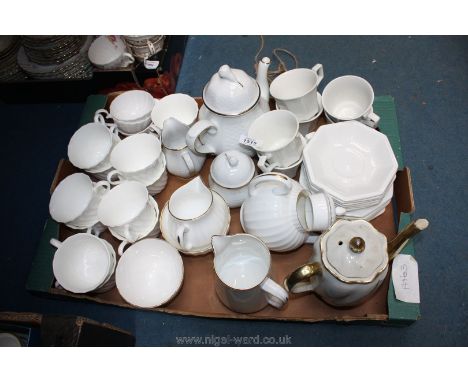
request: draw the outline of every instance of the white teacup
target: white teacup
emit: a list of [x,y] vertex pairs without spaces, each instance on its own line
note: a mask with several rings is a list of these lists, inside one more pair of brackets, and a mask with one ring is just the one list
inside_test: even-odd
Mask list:
[[110,244],[104,240],[88,233],[78,233],[61,242],[55,239],[51,239],[50,243],[57,248],[53,261],[53,272],[56,279],[60,286],[69,291],[75,293],[103,292],[109,289],[109,285],[114,283],[112,278],[116,264],[116,257],[115,252]]
[[164,170],[162,155],[161,144],[158,138],[153,134],[138,134],[126,138],[119,142],[112,151],[110,157],[110,163],[115,170],[108,173],[108,181],[112,184],[117,184],[113,179],[117,174],[119,181],[126,180],[135,180],[149,186],[155,181],[158,175],[161,175]]
[[288,301],[288,293],[278,284],[271,279],[271,254],[263,242],[254,236],[247,234],[238,234],[231,236],[212,236],[212,244],[214,251],[214,268],[216,275],[216,293],[225,306],[234,311],[242,313],[250,313],[258,311],[264,308],[269,304],[278,309],[282,308]]
[[381,118],[374,113],[372,107],[374,99],[374,93],[371,85],[364,79],[360,77],[351,75],[348,75],[336,78],[327,84],[322,94],[322,102],[327,117],[334,122],[339,122],[353,120],[357,120],[371,127],[376,127]]
[[106,125],[103,120],[98,117],[94,123],[89,123],[79,128],[73,135],[69,142],[68,149],[68,157],[71,163],[76,167],[84,170],[95,175],[108,171],[111,167],[110,158],[110,153],[115,146],[120,140],[115,124],[110,124]]
[[101,36],[95,39],[90,46],[88,52],[89,60],[97,67],[103,69],[113,69],[126,67],[135,61],[134,57],[129,53],[127,52],[127,48],[125,43],[121,37],[112,35],[113,36]]
[[270,86],[270,92],[276,101],[277,108],[288,110],[295,114],[299,121],[306,121],[313,117],[318,112],[319,108],[317,97],[317,88],[324,76],[322,64],[316,64],[312,69],[302,68],[293,69],[285,72],[280,75],[273,80]]
[[183,124],[176,119],[170,117],[164,121],[164,128],[161,133],[161,137],[163,152],[166,158],[166,163],[168,172],[174,175],[186,178],[193,176],[199,173],[205,161],[206,157],[204,154],[199,154],[192,151],[188,148],[186,141],[187,126]]
[[151,113],[154,107],[155,99],[148,92],[141,90],[131,90],[123,93],[116,97],[111,103],[109,112],[103,108],[96,111],[95,115],[101,114],[106,118],[112,118],[117,125],[120,133],[124,135],[131,135],[141,133],[147,129],[151,122]]
[[166,96],[159,100],[156,100],[154,107],[151,113],[151,118],[153,123],[152,127],[159,135],[165,126],[165,122],[169,119],[175,119],[188,128],[194,124],[198,116],[198,105],[194,98],[193,98],[188,95],[180,93],[177,93]]
[[146,236],[157,236],[159,233],[158,221],[159,215],[159,210],[157,205],[153,198],[149,196],[148,192],[144,184],[134,181],[125,181],[113,188],[102,200],[98,209],[98,216],[101,223],[109,227],[110,232],[118,239],[132,243]]
[[257,152],[259,159],[263,161],[268,160],[271,164],[275,163],[279,167],[286,167],[291,165],[298,161],[302,156],[303,142],[299,130],[299,124],[297,119],[292,112],[285,110],[273,110],[262,115],[255,120],[250,127],[248,132],[249,138],[253,139],[256,143],[254,147]]
[[75,173],[62,180],[57,186],[52,194],[49,205],[49,210],[50,214],[55,221],[65,224],[74,229],[86,229],[93,226],[99,221],[97,212],[99,204],[102,198],[110,189],[110,184],[106,181],[102,181],[95,183],[90,179],[88,175],[81,173]]

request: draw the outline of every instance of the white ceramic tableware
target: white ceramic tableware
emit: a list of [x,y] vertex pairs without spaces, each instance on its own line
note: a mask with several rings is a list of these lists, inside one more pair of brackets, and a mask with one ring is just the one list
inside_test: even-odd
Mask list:
[[205,186],[200,177],[196,177],[183,186],[177,189],[172,195],[162,211],[160,224],[162,235],[166,241],[181,252],[192,255],[202,255],[212,250],[211,237],[214,235],[225,235],[229,229],[230,219],[230,215],[229,208],[224,200],[215,192]]
[[321,235],[314,244],[312,256],[309,263],[293,271],[284,281],[285,288],[294,293],[300,293],[308,291],[313,291],[329,304],[336,306],[354,306],[360,304],[380,286],[386,277],[389,263],[401,250],[410,237],[427,228],[429,222],[423,218],[412,222],[395,237],[392,241],[388,242],[385,236],[374,228],[371,224],[363,220],[350,221],[346,220],[339,220],[328,230]]
[[149,235],[155,236],[159,234],[158,220],[159,212],[157,205],[153,198],[149,196],[148,191],[144,184],[134,181],[125,181],[115,187],[103,197],[99,205],[98,212],[99,221],[103,224],[109,227],[110,232],[118,239],[130,242],[134,242]]
[[59,223],[63,223],[75,229],[86,229],[94,225],[99,221],[97,212],[99,204],[102,198],[110,189],[110,185],[107,181],[92,182],[88,175],[80,173],[75,173],[63,179],[56,187],[52,194],[49,205],[49,211],[52,218]]
[[319,108],[317,112],[313,117],[308,120],[303,121],[299,121],[299,132],[304,136],[311,132],[316,131],[319,126],[318,124],[319,120],[319,117],[322,115],[323,111],[323,107],[321,94],[317,92],[317,94],[318,104]]
[[243,70],[233,69],[226,65],[221,66],[218,72],[214,74],[204,88],[203,93],[203,104],[199,112],[199,121],[190,128],[187,134],[187,144],[192,151],[203,154],[211,153],[216,155],[228,150],[237,150],[253,156],[255,150],[239,143],[241,136],[247,134],[250,124],[259,116],[269,110],[269,91],[267,77],[267,71],[270,64],[270,59],[266,57],[259,62],[256,80],[247,75]]
[[120,140],[116,129],[116,125],[111,125],[109,129],[104,123],[95,122],[86,124],[81,127],[74,133],[69,142],[68,147],[68,157],[71,163],[76,167],[84,170],[95,175],[107,171],[111,168],[109,157],[113,148]]
[[310,183],[317,189],[327,192],[336,202],[354,202],[371,198],[378,201],[382,196],[394,178],[398,168],[398,164],[388,139],[385,135],[357,121],[349,121],[320,126],[322,127],[307,137],[308,141],[303,151],[304,159],[304,166]]
[[97,67],[103,69],[113,69],[126,67],[135,61],[134,57],[129,53],[127,52],[127,48],[123,39],[119,36],[112,35],[110,36],[100,36],[93,41],[90,46],[88,52],[88,59]]
[[248,131],[248,137],[256,142],[254,147],[259,157],[259,162],[264,163],[267,159],[270,164],[275,164],[279,167],[287,167],[297,162],[302,157],[303,141],[299,132],[299,124],[294,114],[286,110],[273,110],[262,115],[255,120],[251,125]]
[[273,80],[270,86],[270,92],[276,101],[277,108],[292,111],[299,121],[306,121],[312,118],[318,112],[319,108],[317,93],[317,88],[324,76],[323,67],[321,64],[316,64],[312,69],[302,68],[292,69],[281,74]]
[[234,311],[241,313],[252,313],[265,308],[268,304],[278,309],[282,308],[288,301],[288,293],[281,286],[271,279],[271,256],[269,250],[262,241],[252,235],[244,234],[238,234],[231,236],[212,236],[212,243],[214,254],[214,269],[216,277],[215,289],[218,297],[225,306]]
[[243,202],[248,196],[248,184],[256,174],[255,165],[252,159],[247,155],[235,150],[231,150],[222,153],[215,158],[212,163],[210,168],[209,183],[210,188],[220,194],[226,202],[230,208],[236,208],[241,206]]
[[151,134],[138,134],[126,138],[119,142],[112,151],[110,157],[110,164],[116,169],[108,173],[108,180],[112,183],[113,177],[117,175],[120,180],[135,180],[148,185],[152,184],[157,176],[161,174],[163,170],[161,143],[155,135]]
[[169,119],[175,119],[188,128],[193,125],[197,118],[198,114],[198,105],[195,99],[186,94],[176,93],[164,97],[159,100],[155,100],[154,108],[151,113],[151,118],[153,123],[152,127],[159,135],[164,127],[165,122]]
[[14,335],[10,333],[3,332],[1,333],[0,334],[0,348],[7,347],[20,347],[22,346],[20,340]]
[[104,240],[97,237],[89,233],[79,233],[69,237],[62,242],[55,239],[50,240],[51,245],[57,248],[52,262],[54,276],[61,287],[69,291],[75,293],[102,292],[109,289],[107,283],[113,283],[112,277],[115,267],[115,253],[111,245]]
[[116,273],[116,285],[120,295],[130,304],[136,306],[143,308],[154,308],[165,304],[175,297],[182,285],[184,273],[184,266],[179,252],[165,241],[158,239],[144,239],[129,247],[122,255],[117,266]]
[[166,158],[168,172],[174,175],[186,178],[193,176],[199,173],[205,161],[206,157],[204,154],[198,154],[190,150],[186,143],[187,126],[179,121],[171,117],[170,117],[163,122],[165,127],[161,133],[161,138],[164,154]]
[[357,120],[371,127],[376,127],[380,121],[380,117],[374,113],[372,107],[374,99],[374,92],[371,85],[364,79],[360,77],[351,75],[348,75],[336,78],[326,85],[322,94],[322,101],[324,109],[326,113],[332,121],[337,122],[353,120]]
[[130,135],[137,134],[146,130],[151,122],[151,113],[153,109],[155,101],[151,94],[142,90],[130,90],[118,95],[111,103],[109,112],[103,108],[96,111],[95,115],[101,114],[106,118],[112,118],[117,125],[120,133],[124,135]]
[[242,205],[240,212],[240,219],[242,227],[245,232],[256,236],[264,242],[270,250],[281,252],[291,251],[306,243],[313,243],[317,237],[313,235],[312,205],[309,192],[303,189],[300,184],[284,175],[277,173],[266,173],[256,177],[249,183],[249,196]]

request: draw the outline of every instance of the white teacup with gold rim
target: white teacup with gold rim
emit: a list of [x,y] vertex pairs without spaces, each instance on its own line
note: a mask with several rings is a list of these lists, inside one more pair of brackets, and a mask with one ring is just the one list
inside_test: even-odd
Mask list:
[[203,182],[200,177],[196,177],[185,185],[177,189],[166,204],[161,214],[161,231],[164,238],[167,241],[182,253],[194,255],[204,254],[212,250],[211,237],[214,235],[222,235],[226,234],[229,228],[230,220],[230,215],[229,208],[221,196],[207,187]]

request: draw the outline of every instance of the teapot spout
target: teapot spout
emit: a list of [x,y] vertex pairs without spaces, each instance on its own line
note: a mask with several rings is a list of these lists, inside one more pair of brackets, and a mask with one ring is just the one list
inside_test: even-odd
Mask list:
[[215,257],[219,255],[229,246],[232,241],[232,236],[218,235],[214,235],[213,237],[212,235],[211,243],[213,248],[213,252]]
[[405,246],[410,238],[427,228],[429,224],[428,220],[424,219],[418,219],[412,222],[403,229],[393,240],[389,242],[387,246],[387,250],[389,262],[393,260],[400,252]]
[[257,75],[256,80],[259,85],[260,89],[261,96],[260,94],[262,105],[268,109],[265,110],[269,110],[269,98],[270,96],[268,80],[268,69],[271,62],[268,57],[264,57],[258,64],[257,71]]

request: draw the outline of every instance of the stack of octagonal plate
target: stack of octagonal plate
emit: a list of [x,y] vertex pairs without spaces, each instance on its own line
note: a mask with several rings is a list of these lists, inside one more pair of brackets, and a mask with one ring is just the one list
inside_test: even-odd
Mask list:
[[312,192],[325,192],[329,194],[336,205],[346,210],[345,217],[352,219],[361,219],[370,220],[381,214],[393,197],[393,185],[398,167],[397,161],[387,137],[383,134],[357,121],[348,121],[321,126],[310,138],[304,149],[300,180],[301,184]]

